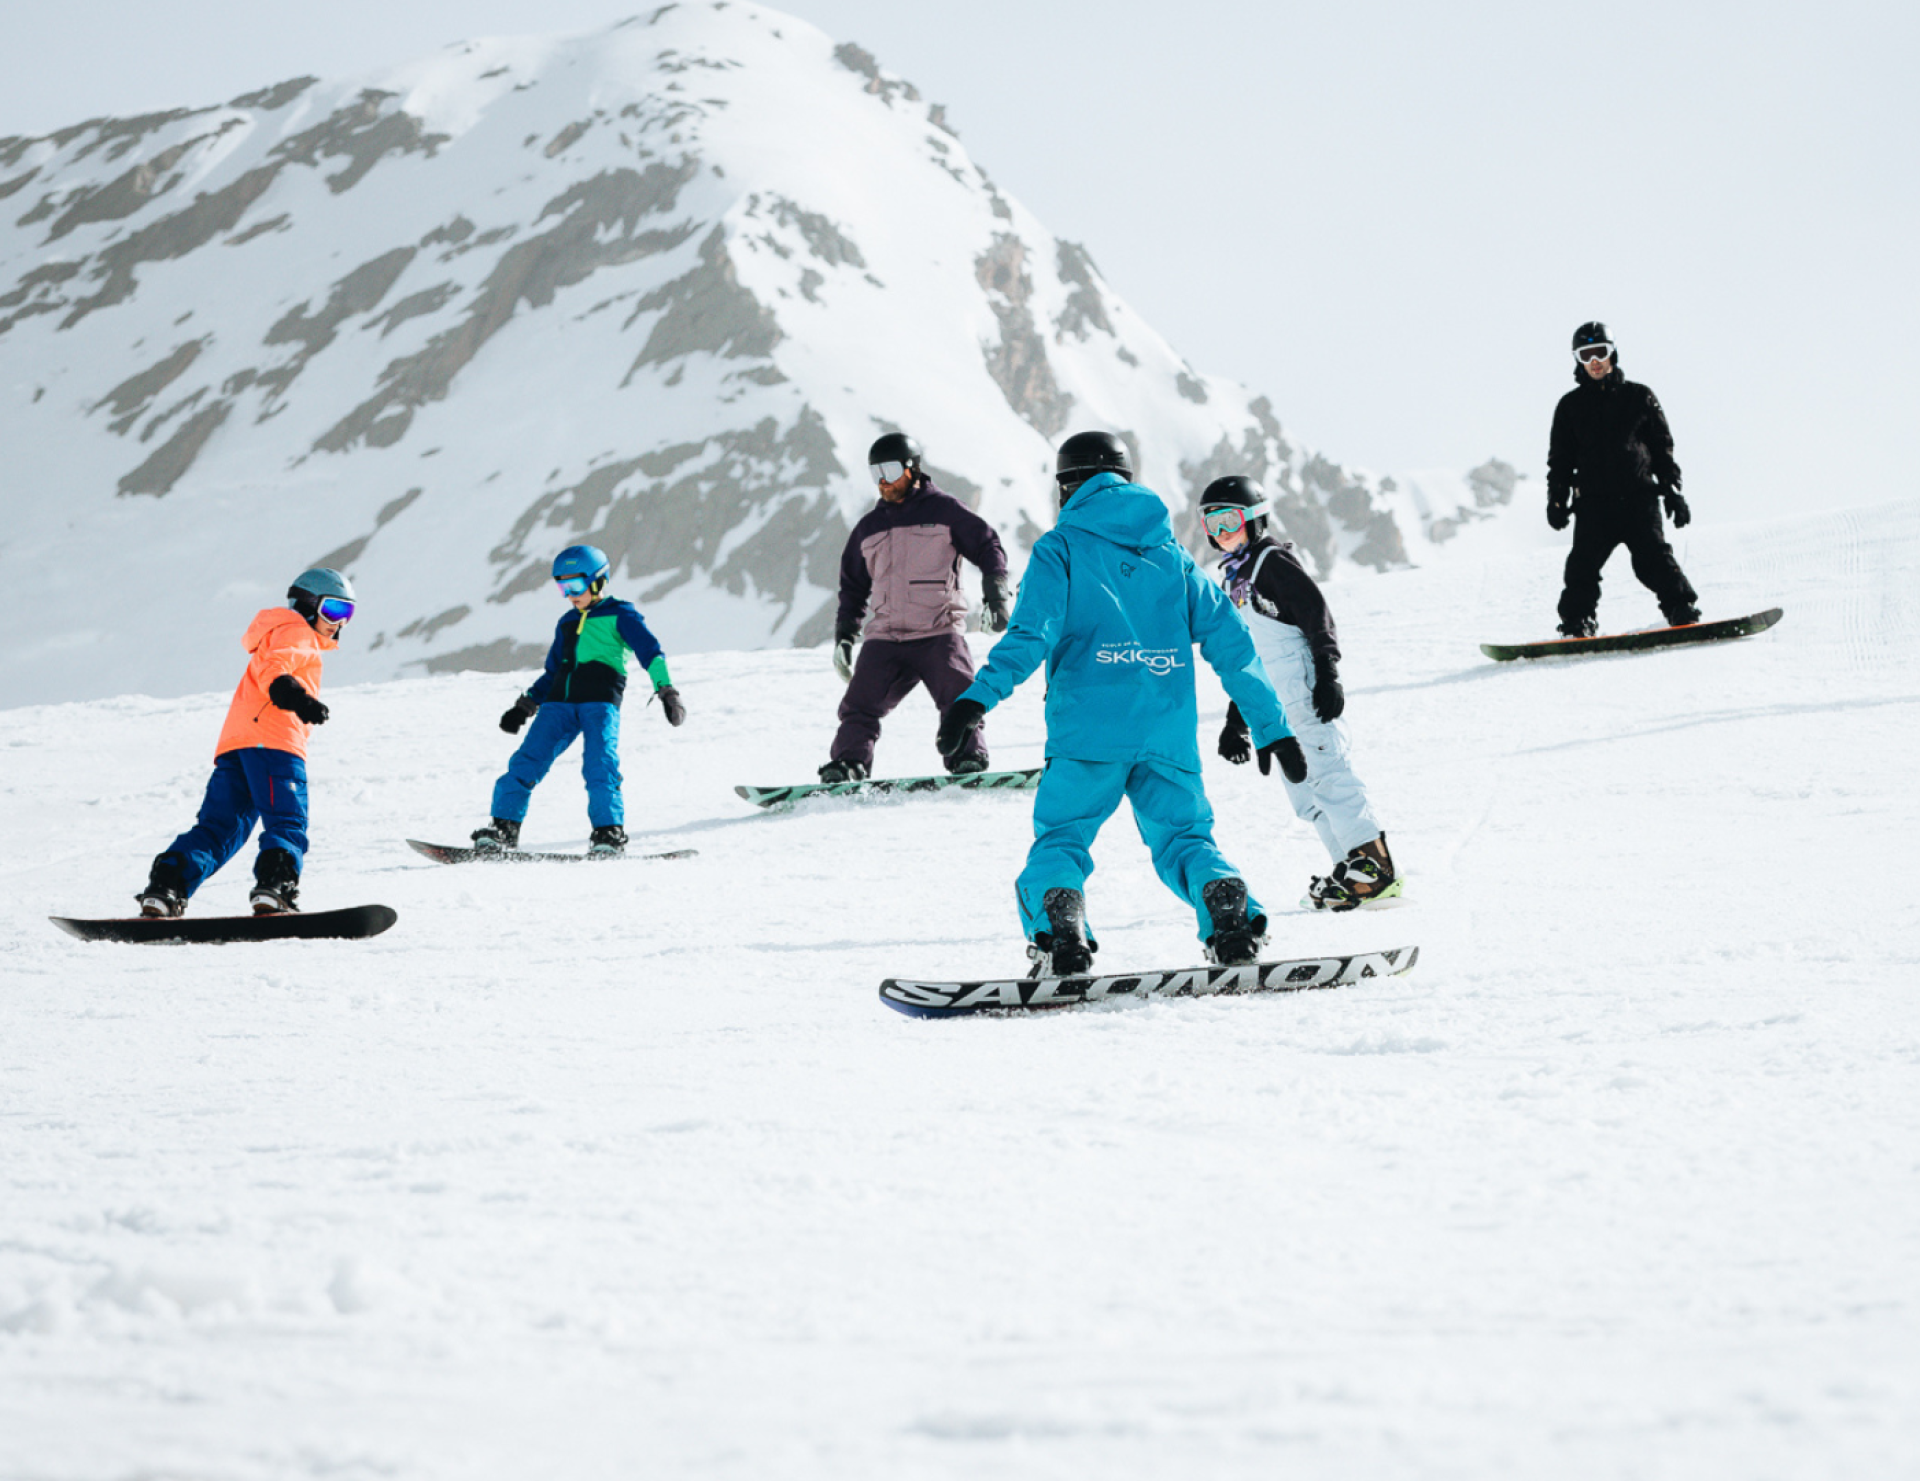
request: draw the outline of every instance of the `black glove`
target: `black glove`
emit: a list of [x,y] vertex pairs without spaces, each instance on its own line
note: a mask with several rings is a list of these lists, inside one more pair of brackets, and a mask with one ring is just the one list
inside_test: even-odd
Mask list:
[[961,698],[955,701],[942,715],[936,737],[936,746],[943,757],[952,757],[962,749],[968,737],[983,719],[987,707],[976,701]]
[[539,705],[528,696],[523,694],[517,699],[512,707],[501,716],[499,724],[501,730],[511,735],[518,733],[525,723],[538,709]]
[[268,699],[277,707],[290,712],[308,725],[320,725],[326,723],[329,717],[328,707],[317,699],[290,675],[282,674],[274,679],[268,689]]
[[1258,755],[1261,775],[1269,775],[1273,758],[1277,757],[1284,777],[1292,783],[1305,782],[1307,775],[1307,765],[1304,754],[1296,737],[1290,735],[1260,748]]
[[1235,702],[1230,702],[1225,722],[1218,743],[1218,754],[1224,759],[1234,764],[1244,764],[1251,760],[1253,755],[1250,732]]
[[1004,632],[1008,627],[1010,616],[1008,597],[1004,582],[988,575],[983,581],[983,596],[984,610],[982,620],[982,630],[993,633]]
[[853,648],[855,639],[853,635],[838,635],[835,640],[832,657],[834,669],[843,682],[850,683],[853,673]]
[[1316,715],[1322,723],[1331,723],[1343,713],[1345,703],[1344,694],[1333,663],[1320,659],[1316,664],[1316,679],[1312,690],[1311,701]]
[[1684,498],[1677,492],[1667,492],[1663,497],[1666,512],[1673,522],[1675,528],[1685,528],[1690,522],[1690,509]]
[[1553,530],[1564,530],[1570,521],[1571,511],[1569,502],[1563,498],[1552,498],[1549,502],[1546,519]]
[[676,686],[668,685],[657,690],[654,697],[660,700],[668,723],[675,728],[683,724],[686,717],[685,707]]

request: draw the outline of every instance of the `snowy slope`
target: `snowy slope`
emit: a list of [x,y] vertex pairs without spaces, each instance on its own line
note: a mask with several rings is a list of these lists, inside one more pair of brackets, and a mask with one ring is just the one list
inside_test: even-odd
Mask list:
[[[876,1001],[882,975],[1016,967],[1010,882],[1028,839],[1028,799],[991,795],[755,814],[728,788],[801,776],[825,753],[838,687],[820,652],[704,653],[680,665],[692,719],[676,732],[636,704],[623,741],[637,835],[701,850],[684,864],[448,871],[405,851],[403,834],[457,836],[476,821],[510,743],[493,727],[513,680],[469,673],[344,690],[315,748],[313,905],[388,900],[401,924],[376,942],[194,951],[83,946],[53,932],[46,913],[114,911],[195,804],[225,696],[114,700],[0,713],[0,963],[0,1473],[56,1481],[113,1476],[482,1478],[1257,1477],[1859,1478],[1911,1474],[1920,1458],[1919,915],[1910,847],[1920,821],[1908,760],[1920,698],[1920,504],[1688,534],[1687,566],[1716,616],[1785,604],[1774,633],[1722,648],[1523,669],[1480,662],[1473,641],[1546,629],[1558,556],[1525,552],[1336,583],[1359,762],[1414,885],[1408,909],[1351,918],[1284,913],[1320,856],[1269,780],[1210,762],[1223,845],[1275,908],[1279,952],[1422,944],[1413,976],[1325,994],[1105,1008],[1024,1021],[912,1023]],[[1191,925],[1121,818],[1101,838],[1091,904],[1111,963],[1189,959]],[[578,774],[561,767],[536,797],[530,839],[579,842],[586,828]],[[997,760],[1039,757],[1038,683],[991,718]],[[897,773],[929,762],[932,709],[916,698],[882,738],[881,764]],[[1618,627],[1655,615],[1622,569],[1602,611]],[[210,883],[201,909],[238,906],[246,871]]]
[[[1016,561],[1050,519],[1050,447],[1076,426],[1121,429],[1192,535],[1191,497],[1224,471],[1264,476],[1281,498],[1283,520],[1324,571],[1403,567],[1512,498],[1514,470],[1496,462],[1414,486],[1358,474],[1292,441],[1263,397],[1195,370],[1112,294],[1088,255],[999,191],[932,107],[859,48],[760,6],[673,5],[587,37],[474,41],[378,76],[327,83],[301,78],[211,108],[85,123],[44,138],[0,139],[0,435],[9,460],[0,503],[0,703],[200,690],[222,682],[234,627],[310,562],[344,565],[362,588],[370,643],[341,666],[357,679],[525,665],[543,637],[546,562],[581,536],[606,546],[673,651],[817,643],[829,636],[837,559],[850,524],[873,499],[864,453],[876,433],[901,425],[921,436],[944,483],[998,525]],[[76,579],[101,592],[76,605]]]

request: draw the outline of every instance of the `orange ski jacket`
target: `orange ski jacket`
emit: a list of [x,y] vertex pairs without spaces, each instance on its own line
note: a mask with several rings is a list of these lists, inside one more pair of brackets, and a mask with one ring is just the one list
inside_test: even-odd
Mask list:
[[337,642],[318,633],[297,611],[282,607],[261,610],[250,623],[242,643],[251,657],[237,687],[216,748],[216,756],[238,749],[264,747],[306,757],[306,741],[312,727],[290,712],[275,706],[267,694],[276,677],[289,675],[318,698],[324,652],[335,649]]

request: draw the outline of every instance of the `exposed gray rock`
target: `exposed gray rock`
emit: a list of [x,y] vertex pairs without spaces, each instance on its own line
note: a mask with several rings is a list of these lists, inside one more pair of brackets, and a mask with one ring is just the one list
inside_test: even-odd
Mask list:
[[1106,311],[1104,298],[1096,278],[1097,270],[1085,248],[1078,244],[1056,239],[1056,271],[1062,281],[1072,286],[1066,305],[1055,321],[1056,342],[1063,342],[1070,335],[1083,343],[1095,328],[1113,337],[1115,332]]
[[452,282],[444,282],[409,295],[396,302],[388,311],[371,320],[367,327],[379,326],[382,339],[408,319],[435,313],[459,294],[458,285]]
[[121,382],[88,409],[92,413],[108,407],[115,417],[109,424],[113,432],[123,435],[144,412],[154,397],[187,370],[210,341],[210,336],[180,344],[159,361]]
[[347,319],[375,309],[414,258],[417,248],[401,246],[360,265],[333,284],[327,301],[318,313],[309,315],[307,301],[292,309],[270,328],[264,340],[266,345],[297,344],[302,348],[290,361],[260,375],[259,382],[272,398],[283,394],[313,357],[335,339],[340,325]]
[[1188,368],[1184,367],[1176,374],[1176,388],[1182,397],[1197,404],[1206,405],[1209,398],[1204,383],[1190,373]]
[[[607,552],[614,571],[636,578],[686,576],[710,568],[713,581],[735,595],[754,593],[791,607],[803,581],[831,590],[837,586],[839,559],[849,531],[829,490],[832,480],[846,477],[823,419],[807,406],[784,433],[770,417],[747,429],[603,464],[572,485],[544,495],[524,512],[491,558],[504,574],[490,600],[499,602],[545,585],[553,547],[587,538]],[[756,532],[718,561],[721,545],[743,527]],[[678,581],[654,586],[656,597]]]
[[229,120],[221,129],[180,142],[138,164],[104,186],[77,191],[65,201],[65,208],[45,239],[48,245],[81,226],[122,219],[146,207],[153,199],[176,186],[181,176],[170,173],[189,150],[240,124],[240,119]]
[[273,112],[287,106],[319,81],[317,77],[301,76],[234,98],[228,106],[267,112]]
[[338,172],[325,178],[335,194],[351,189],[386,155],[416,153],[431,157],[450,136],[427,133],[421,121],[401,110],[386,111],[384,106],[394,95],[367,88],[355,103],[337,110],[324,121],[276,145],[270,153],[276,159],[319,167],[324,159],[344,158],[348,163]]
[[118,481],[118,491],[121,496],[148,494],[164,496],[192,464],[207,441],[228,417],[233,403],[222,400],[202,409],[177,429],[172,437],[137,467]]
[[1526,476],[1519,473],[1509,464],[1495,457],[1468,472],[1467,477],[1477,508],[1488,509],[1512,503],[1518,482]]
[[502,638],[487,643],[417,661],[429,674],[454,673],[465,671],[492,672],[510,672],[540,667],[544,661],[548,645],[542,642],[518,643],[509,638]]
[[[804,210],[791,200],[775,195],[770,198],[770,212],[780,224],[797,229],[815,257],[831,266],[847,265],[864,270],[867,264],[857,246],[827,217]],[[750,206],[749,214],[754,214],[757,207],[757,196]]]
[[697,351],[728,357],[769,355],[783,335],[771,312],[741,285],[726,249],[724,228],[715,226],[700,245],[698,267],[639,299],[628,324],[648,312],[664,309],[622,384],[627,384],[643,365],[663,365]]
[[1074,399],[1059,388],[1029,306],[1034,288],[1027,268],[1025,244],[1015,234],[997,234],[991,247],[976,259],[976,277],[987,293],[1000,327],[999,343],[982,345],[987,368],[1012,409],[1044,436],[1051,438],[1064,429]]
[[891,107],[896,96],[903,97],[910,102],[920,101],[921,95],[913,85],[901,79],[884,76],[874,56],[855,43],[847,42],[835,48],[834,57],[842,66],[867,78],[865,91],[879,97]]
[[445,397],[454,377],[510,318],[521,301],[538,308],[551,302],[557,289],[588,278],[596,269],[636,260],[681,244],[695,229],[693,222],[661,230],[639,230],[643,217],[671,210],[683,185],[697,172],[697,163],[689,159],[676,166],[652,163],[643,172],[627,169],[605,172],[573,186],[548,202],[538,218],[562,217],[552,228],[505,251],[475,298],[474,307],[460,324],[434,337],[424,348],[385,367],[378,391],[315,441],[314,451],[342,451],[363,440],[374,446],[388,446],[403,435],[417,407]]

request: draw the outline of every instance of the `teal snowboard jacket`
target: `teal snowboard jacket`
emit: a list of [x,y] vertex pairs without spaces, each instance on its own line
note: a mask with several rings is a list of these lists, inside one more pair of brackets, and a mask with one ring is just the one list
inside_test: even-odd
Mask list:
[[1155,493],[1109,472],[1091,478],[1077,489],[1056,524],[1034,545],[1008,628],[971,686],[960,696],[992,709],[1044,662],[1047,666],[1047,756],[1092,761],[1156,759],[1195,774],[1201,770],[1193,663],[1196,644],[1247,721],[1258,747],[1292,734],[1282,707],[1262,666],[1245,623],[1224,592],[1204,575],[1173,535],[1165,504]]

